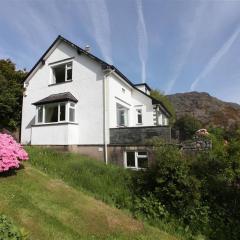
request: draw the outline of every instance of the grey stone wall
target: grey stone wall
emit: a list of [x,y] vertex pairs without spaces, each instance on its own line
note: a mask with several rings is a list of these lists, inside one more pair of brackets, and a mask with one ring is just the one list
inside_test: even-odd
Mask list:
[[169,142],[171,141],[171,128],[166,126],[150,126],[148,127],[138,127],[118,128],[111,128],[110,131],[110,144],[131,144],[135,145],[140,144],[146,144],[146,141],[154,137],[159,137],[163,139],[164,141]]

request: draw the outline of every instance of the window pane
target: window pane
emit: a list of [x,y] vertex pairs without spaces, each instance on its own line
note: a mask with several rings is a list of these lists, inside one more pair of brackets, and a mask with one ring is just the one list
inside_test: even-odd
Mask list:
[[43,106],[39,106],[38,109],[38,121],[40,124],[43,120]]
[[73,108],[69,108],[69,121],[74,122],[75,120],[75,109]]
[[76,106],[75,105],[75,104],[71,102],[70,105],[72,107]]
[[119,124],[120,126],[124,126],[125,124],[125,114],[124,110],[120,110],[119,113]]
[[72,80],[72,69],[67,69],[67,80]]
[[138,114],[138,123],[141,124],[142,122],[142,114]]
[[128,109],[119,104],[117,104],[117,126],[127,126],[128,124]]
[[138,159],[138,167],[141,168],[147,168],[148,166],[148,158],[146,157],[141,158],[143,157],[139,158]]
[[65,82],[65,65],[63,64],[61,65],[53,68],[53,70],[55,79],[55,83],[60,83]]
[[45,121],[46,123],[53,122],[57,122],[58,120],[58,105],[46,105],[45,108]]
[[147,152],[138,152],[138,156],[147,156]]
[[127,154],[127,167],[135,167],[135,152],[127,152],[126,156]]
[[60,121],[65,121],[65,108],[66,110],[65,104],[60,104]]

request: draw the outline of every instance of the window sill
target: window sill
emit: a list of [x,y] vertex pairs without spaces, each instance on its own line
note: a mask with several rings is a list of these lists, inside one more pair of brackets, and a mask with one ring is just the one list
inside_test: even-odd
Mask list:
[[33,127],[44,126],[61,125],[66,125],[70,124],[74,125],[78,125],[78,123],[76,122],[53,122],[51,123],[42,123],[30,125]]
[[72,82],[74,80],[69,80],[64,82],[58,83],[53,83],[48,85],[49,87],[52,86],[64,84]]
[[143,168],[131,167],[125,167],[125,169],[127,169],[135,171],[145,171],[146,169],[147,168]]

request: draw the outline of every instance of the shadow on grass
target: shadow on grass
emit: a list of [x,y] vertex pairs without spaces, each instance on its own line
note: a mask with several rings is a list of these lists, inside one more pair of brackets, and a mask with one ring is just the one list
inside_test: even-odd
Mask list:
[[18,169],[11,169],[5,172],[0,173],[0,178],[4,178],[17,175],[17,173],[20,169],[21,170],[25,168],[23,164],[22,163]]

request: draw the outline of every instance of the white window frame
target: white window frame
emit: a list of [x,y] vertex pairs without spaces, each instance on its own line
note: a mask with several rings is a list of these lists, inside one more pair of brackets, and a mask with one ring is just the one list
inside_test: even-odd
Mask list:
[[[76,104],[72,102],[68,102],[68,118],[69,122],[76,122]],[[74,121],[70,121],[70,109],[73,109],[74,111]],[[74,104],[74,106],[71,106],[71,104]]]
[[[137,108],[136,111],[137,119],[137,123],[135,124],[139,125],[143,125],[143,113],[142,108]],[[141,115],[141,121],[142,119],[141,124],[138,120],[139,115]],[[140,113],[139,114],[139,112],[140,112]]]
[[[122,105],[118,103],[116,103],[116,115],[117,127],[127,127],[129,123],[129,109]],[[121,110],[122,112],[123,110],[124,116],[124,124],[122,125],[119,124],[120,120],[119,122],[120,115],[119,115]]]
[[[76,104],[72,102],[66,101],[61,102],[53,103],[43,104],[36,107],[36,115],[35,124],[38,125],[48,125],[62,123],[76,123]],[[58,121],[56,122],[45,122],[45,116],[46,112],[45,109],[47,105],[57,105],[58,107]],[[65,120],[60,120],[60,106],[61,104],[65,104]],[[69,108],[70,108],[74,109],[75,113],[74,115],[75,117],[74,121],[70,121],[69,116]],[[42,122],[38,122],[38,115],[39,111],[38,111],[40,107],[44,107],[43,108]],[[70,106],[70,103],[73,103],[74,105],[75,106]]]
[[[65,81],[61,83],[70,82],[71,82],[73,77],[73,61],[68,61],[70,62],[65,62],[53,65],[52,67],[51,65],[51,84],[62,84],[60,83],[56,83],[56,79],[54,69],[62,65],[64,65],[65,71],[65,78],[64,76]],[[67,70],[68,70],[71,69],[72,71],[72,77],[71,79],[67,79]],[[71,64],[71,66],[66,66],[69,64]]]
[[[147,158],[147,162],[148,160],[149,162],[148,153],[146,150],[142,150],[134,151],[128,150],[130,151],[124,151],[124,167],[128,169],[137,170],[143,170],[147,168],[140,168],[138,165],[138,159],[141,158]],[[134,167],[130,166],[127,166],[127,152],[134,152],[135,160],[135,165]],[[146,152],[146,155],[139,155],[138,152]]]

